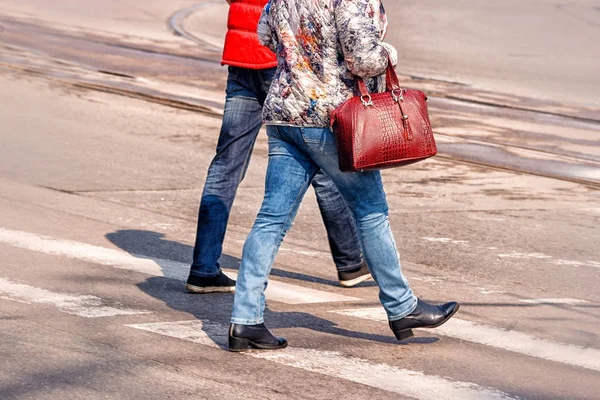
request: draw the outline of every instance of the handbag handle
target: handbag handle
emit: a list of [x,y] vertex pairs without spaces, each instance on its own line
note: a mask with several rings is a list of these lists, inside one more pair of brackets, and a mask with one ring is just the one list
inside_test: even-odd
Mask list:
[[[386,90],[388,91],[401,90],[398,77],[392,63],[391,59],[388,54],[388,64],[386,70]],[[362,98],[364,95],[365,97],[370,96],[370,94],[363,78],[359,77],[358,82],[359,90]]]

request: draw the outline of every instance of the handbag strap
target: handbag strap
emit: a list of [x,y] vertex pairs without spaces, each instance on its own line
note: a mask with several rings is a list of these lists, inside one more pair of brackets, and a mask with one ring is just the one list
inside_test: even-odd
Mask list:
[[358,77],[358,81],[357,79],[359,89],[361,96],[369,96],[370,94],[366,85],[364,78],[360,77]]
[[[401,89],[400,86],[398,77],[392,63],[391,59],[388,54],[388,64],[386,70],[386,90],[391,91]],[[360,76],[358,80],[358,85],[361,96],[369,96],[369,92],[364,79]]]
[[401,89],[399,82],[399,80],[393,65],[391,59],[388,54],[388,65],[386,71],[386,90],[388,91],[392,91],[397,89]]

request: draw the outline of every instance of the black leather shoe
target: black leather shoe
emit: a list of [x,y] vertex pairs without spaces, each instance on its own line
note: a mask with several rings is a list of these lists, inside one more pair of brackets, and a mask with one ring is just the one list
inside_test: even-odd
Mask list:
[[372,279],[372,277],[368,268],[367,264],[363,261],[359,266],[352,270],[346,271],[338,271],[338,276],[341,286],[348,287],[352,287],[357,285],[362,282],[367,280]]
[[283,338],[279,338],[274,336],[262,322],[261,324],[251,325],[247,325],[231,324],[229,331],[229,350],[237,352],[245,351],[250,348],[254,348],[268,350],[282,349],[288,346],[288,342]]
[[450,302],[438,305],[433,305],[418,299],[417,306],[413,312],[407,316],[399,320],[389,321],[389,325],[398,340],[405,340],[413,335],[412,328],[432,328],[439,327],[451,318],[459,310],[459,304],[455,302]]
[[189,275],[185,288],[190,292],[200,294],[204,293],[227,292],[234,292],[235,290],[236,281],[231,279],[221,271],[220,271],[218,275],[214,277],[202,277],[193,275]]

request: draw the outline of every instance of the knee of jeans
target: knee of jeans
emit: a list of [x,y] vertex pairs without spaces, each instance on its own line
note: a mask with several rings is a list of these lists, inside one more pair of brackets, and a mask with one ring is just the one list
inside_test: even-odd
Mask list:
[[288,230],[289,220],[289,214],[279,214],[260,212],[256,219],[254,224],[255,228],[260,229],[264,231],[283,231],[284,233]]
[[291,228],[293,221],[290,217],[289,213],[281,214],[276,214],[260,212],[256,219],[252,231],[259,231],[264,234],[268,235],[275,240],[279,240],[275,238],[283,239],[290,228]]
[[387,223],[388,221],[388,217],[386,213],[377,213],[375,214],[370,214],[363,217],[357,219],[356,221],[358,229],[362,232],[372,230],[377,228]]
[[224,168],[219,168],[211,169],[208,174],[203,189],[203,195],[209,195],[220,196],[224,195],[229,196],[232,192],[234,196],[241,181],[241,176],[243,172],[243,168],[231,168],[231,166],[227,166]]
[[245,163],[248,157],[244,152],[237,154],[217,154],[213,159],[209,167],[207,174],[207,181],[218,181],[222,180],[227,181],[235,180],[237,176],[241,174],[241,168]]

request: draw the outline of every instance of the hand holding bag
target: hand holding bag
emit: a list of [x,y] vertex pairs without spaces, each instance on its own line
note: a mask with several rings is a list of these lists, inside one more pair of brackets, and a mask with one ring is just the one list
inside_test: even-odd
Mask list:
[[361,95],[350,98],[333,111],[331,115],[331,125],[336,137],[340,170],[346,172],[382,169],[407,165],[420,161],[435,155],[437,151],[428,114],[425,94],[420,91],[401,88],[390,59],[386,72],[386,92],[370,94],[363,79],[358,77],[358,84]]

